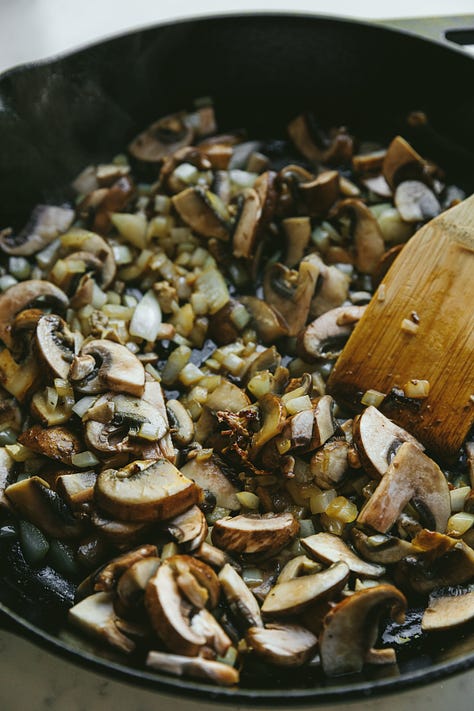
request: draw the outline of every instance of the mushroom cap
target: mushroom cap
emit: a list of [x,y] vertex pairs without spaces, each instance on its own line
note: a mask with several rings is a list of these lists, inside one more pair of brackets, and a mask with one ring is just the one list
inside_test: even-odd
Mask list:
[[421,625],[423,631],[439,631],[449,629],[467,623],[474,618],[474,586],[464,588],[450,588],[438,591],[430,596],[428,606],[424,612]]
[[274,623],[268,625],[264,628],[260,627],[252,627],[247,631],[246,640],[256,654],[268,662],[280,666],[294,667],[300,666],[311,659],[316,650],[318,640],[314,634],[300,625],[292,624],[282,624]]
[[53,308],[63,311],[67,308],[69,301],[65,293],[53,284],[47,281],[39,280],[31,280],[21,282],[10,287],[4,293],[0,295],[0,338],[10,349],[13,344],[11,332],[14,317],[21,311],[35,305],[39,306],[41,302],[53,306]]
[[299,525],[292,513],[284,513],[250,514],[243,514],[232,517],[228,517],[217,521],[213,527],[211,536],[213,544],[228,551],[243,554],[272,555],[289,543],[299,531]]
[[298,348],[303,358],[312,360],[319,359],[335,360],[340,354],[343,345],[349,337],[355,325],[361,318],[365,310],[366,306],[341,306],[328,311],[311,322],[298,337]]
[[208,459],[191,458],[181,468],[181,472],[190,479],[194,481],[202,490],[206,490],[212,492],[216,498],[216,505],[233,511],[239,511],[241,507],[236,495],[239,491],[225,475],[219,465],[215,457],[211,457]]
[[38,205],[33,211],[29,222],[19,234],[15,235],[9,230],[0,231],[0,248],[8,254],[13,255],[31,256],[45,247],[52,242],[63,232],[69,228],[74,218],[75,212],[71,208],[46,205]]
[[43,358],[54,373],[59,377],[65,380],[67,380],[71,362],[74,356],[74,351],[75,345],[73,336],[64,320],[55,314],[49,314],[41,317],[38,322],[36,330],[36,339],[39,350]]
[[101,472],[98,477],[95,488],[95,497],[98,505],[110,515],[124,521],[153,521],[167,519],[184,511],[200,500],[200,489],[165,458],[155,460],[137,460],[120,470],[109,469]]
[[225,241],[229,239],[228,216],[226,208],[218,196],[211,192],[198,187],[190,187],[180,192],[172,198],[172,203],[182,220],[193,230],[199,234],[208,237],[214,237]]
[[39,425],[36,425],[24,431],[18,438],[18,442],[37,453],[59,462],[70,465],[72,464],[71,460],[74,455],[80,453],[84,448],[82,442],[75,434],[65,427],[59,426],[44,428]]
[[395,586],[384,584],[358,591],[335,605],[324,618],[322,631],[319,640],[319,647],[323,669],[328,676],[335,676],[360,672],[378,635],[378,620],[388,607],[391,617],[399,621],[403,621],[406,607],[406,600],[404,596]]
[[98,393],[110,390],[130,394],[138,397],[143,394],[145,383],[145,370],[139,359],[125,346],[106,339],[98,339],[87,342],[81,349],[79,359],[84,356],[92,356],[96,362],[96,369],[81,380],[73,379],[74,370],[72,369],[70,376],[75,389],[84,394]]

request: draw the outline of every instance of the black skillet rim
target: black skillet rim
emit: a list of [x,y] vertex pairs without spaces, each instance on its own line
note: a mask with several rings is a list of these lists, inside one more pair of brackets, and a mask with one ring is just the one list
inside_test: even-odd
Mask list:
[[[262,706],[268,703],[277,706],[288,705],[288,701],[302,705],[355,701],[388,695],[419,687],[457,675],[474,668],[474,653],[446,662],[436,663],[427,669],[402,672],[401,676],[352,683],[342,686],[320,687],[305,689],[271,690],[267,689],[225,688],[146,671],[103,659],[72,646],[32,624],[0,602],[0,614],[6,618],[6,629],[23,637],[54,654],[64,656],[75,664],[82,663],[90,670],[135,685],[145,686],[168,695],[228,704],[251,701],[255,705]],[[169,20],[139,27],[132,30],[108,36],[98,41],[84,43],[71,51],[65,51],[38,61],[22,63],[7,70],[0,74],[0,83],[5,79],[39,66],[45,66],[124,37],[170,25],[190,23],[196,24],[213,20],[231,21],[235,19],[254,17],[268,17],[279,20],[294,18],[365,27],[383,33],[408,36],[413,40],[442,48],[447,52],[462,55],[469,61],[474,61],[462,48],[444,41],[423,37],[410,30],[350,17],[313,14],[302,12],[249,11],[242,13],[212,13]]]

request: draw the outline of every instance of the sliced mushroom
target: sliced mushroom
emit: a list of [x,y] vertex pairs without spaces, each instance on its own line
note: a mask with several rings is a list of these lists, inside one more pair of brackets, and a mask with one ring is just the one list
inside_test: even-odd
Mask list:
[[424,174],[425,166],[425,162],[406,140],[400,136],[396,136],[392,141],[388,148],[385,156],[383,160],[382,172],[389,186],[393,189],[403,180]]
[[289,561],[282,570],[277,579],[277,584],[283,583],[294,579],[304,574],[312,573],[313,574],[320,571],[322,567],[320,564],[309,558],[305,555],[299,555]]
[[337,206],[336,217],[341,217],[350,216],[353,221],[353,234],[355,257],[355,265],[358,271],[363,273],[372,274],[385,250],[384,239],[376,218],[365,204],[361,200],[353,198],[350,198],[340,201]]
[[243,390],[228,380],[224,380],[221,384],[216,387],[209,395],[206,401],[206,406],[212,411],[226,410],[230,412],[237,413],[250,405],[250,400]]
[[203,459],[196,457],[188,460],[181,468],[182,474],[192,480],[203,490],[212,492],[216,498],[216,505],[231,511],[236,511],[240,510],[241,506],[236,496],[238,490],[226,476],[219,465],[218,460],[214,457]]
[[239,566],[232,560],[228,554],[216,547],[204,541],[197,549],[193,551],[193,555],[206,563],[210,566],[219,570],[223,568],[227,563],[232,564],[232,567],[239,568]]
[[414,180],[408,180],[399,184],[395,192],[394,201],[402,219],[407,222],[420,222],[429,220],[437,216],[441,211],[441,206],[433,191],[424,183]]
[[93,471],[82,471],[80,472],[74,472],[60,475],[56,481],[56,487],[59,494],[64,498],[66,502],[73,510],[81,507],[85,503],[93,500],[95,483],[98,475]]
[[8,499],[5,495],[5,489],[10,485],[15,464],[14,460],[10,456],[4,447],[0,447],[0,511],[3,509],[9,509],[10,505]]
[[100,270],[96,272],[95,278],[100,287],[104,290],[108,288],[114,279],[116,272],[116,266],[112,248],[103,237],[93,232],[76,228],[61,236],[62,249],[68,254],[73,253],[89,253],[99,259],[102,266]]
[[318,643],[317,637],[307,629],[299,625],[293,624],[282,624],[274,623],[266,626],[266,628],[252,627],[247,631],[246,640],[255,653],[266,661],[277,666],[294,667],[301,666],[313,657]]
[[218,239],[225,240],[229,240],[229,218],[227,209],[218,196],[211,192],[198,187],[191,187],[173,196],[172,201],[174,207],[183,221],[199,234],[208,237],[214,237]]
[[308,553],[311,556],[326,563],[334,563],[340,561],[345,562],[351,571],[363,577],[372,578],[378,578],[385,574],[385,568],[382,566],[368,563],[358,557],[340,537],[329,533],[322,532],[301,539],[301,543]]
[[65,380],[67,379],[71,362],[74,356],[75,343],[74,338],[65,321],[55,314],[43,315],[39,320],[36,330],[36,338],[39,351],[47,364],[56,375]]
[[412,442],[403,442],[372,496],[364,506],[358,518],[359,523],[367,525],[382,533],[386,533],[393,525],[406,505],[411,501],[420,508],[423,515],[428,518],[430,528],[444,533],[451,512],[449,490],[446,478],[436,463],[428,457]]
[[11,331],[14,318],[18,313],[32,306],[41,307],[41,305],[50,306],[56,310],[64,311],[68,305],[68,298],[59,288],[47,281],[37,280],[30,280],[21,282],[10,287],[0,297],[0,338],[10,349],[13,345],[13,340]]
[[194,437],[194,423],[188,412],[179,400],[171,399],[166,402],[166,408],[170,424],[170,429],[171,435],[176,444],[183,446],[190,444]]
[[288,133],[292,141],[298,150],[309,160],[315,162],[319,162],[323,160],[324,147],[321,140],[321,145],[316,145],[311,133],[308,123],[308,118],[305,114],[301,114],[291,121],[288,125]]
[[248,555],[269,556],[275,554],[292,540],[299,530],[299,525],[292,513],[242,514],[232,518],[228,517],[217,521],[213,527],[211,536],[213,544],[228,551]]
[[34,210],[28,223],[20,233],[15,236],[10,229],[0,231],[0,248],[7,253],[13,255],[31,256],[48,245],[69,228],[74,218],[75,212],[70,208],[45,205],[39,205]]
[[248,626],[255,628],[259,628],[263,627],[259,605],[255,597],[233,566],[227,563],[222,568],[218,575],[223,592],[232,612]]
[[281,432],[285,424],[286,418],[286,409],[280,398],[271,393],[267,393],[259,401],[260,414],[262,425],[260,429],[253,435],[249,455],[252,459],[256,457],[263,445]]
[[[88,341],[82,348],[79,355],[73,360],[69,375],[71,382],[77,391],[84,394],[99,393],[109,390],[128,393],[138,397],[143,394],[145,383],[145,370],[138,358],[125,346],[105,339]],[[82,365],[82,358],[86,358],[89,372],[84,376]],[[94,358],[94,368],[90,371],[90,357]]]
[[361,671],[377,639],[379,619],[388,609],[392,618],[399,622],[403,622],[406,606],[406,598],[395,586],[385,584],[360,590],[337,604],[325,617],[319,641],[319,647],[323,669],[328,676],[337,676]]
[[127,619],[142,619],[144,611],[144,598],[145,590],[149,580],[156,572],[161,562],[159,557],[152,556],[152,557],[143,558],[130,565],[120,577],[117,584],[116,591],[116,598],[114,602],[114,606],[119,615]]
[[165,523],[166,529],[178,544],[187,544],[187,549],[193,551],[201,545],[207,536],[208,528],[205,516],[199,507],[195,505],[188,510]]
[[129,152],[135,158],[141,161],[156,163],[160,161],[167,156],[192,143],[194,136],[194,130],[186,120],[187,116],[185,112],[179,112],[162,118],[153,123],[144,131],[137,136],[129,145]]
[[101,540],[105,540],[118,547],[128,547],[137,543],[143,539],[150,529],[151,525],[149,522],[127,522],[110,519],[93,510],[90,517],[91,524],[95,530],[99,535]]
[[253,256],[257,237],[262,210],[259,197],[256,191],[251,188],[247,188],[242,194],[243,203],[235,226],[232,240],[234,257],[248,259]]
[[309,217],[290,217],[282,221],[282,225],[285,233],[287,248],[285,260],[285,265],[289,267],[293,267],[299,263],[303,257],[311,238],[311,223]]
[[349,455],[350,445],[347,441],[335,440],[336,441],[326,442],[322,448],[317,450],[310,460],[310,468],[316,485],[323,489],[331,489],[338,485],[343,481],[349,470],[348,453]]
[[309,575],[299,577],[277,584],[266,597],[261,609],[264,615],[270,617],[280,617],[299,613],[310,606],[317,600],[325,600],[336,595],[345,585],[350,573],[348,565],[342,561],[334,564],[326,570]]
[[352,539],[355,547],[365,560],[384,565],[398,562],[407,556],[414,554],[416,550],[410,542],[397,537],[380,534],[369,536],[357,528],[353,528],[351,532]]
[[349,291],[350,277],[336,266],[327,266],[318,255],[311,254],[305,257],[305,261],[310,261],[314,264],[317,264],[319,269],[319,275],[316,287],[315,294],[312,299],[310,313],[312,317],[317,317],[335,308],[340,306],[346,301]]
[[303,182],[298,185],[298,192],[303,200],[305,213],[312,217],[322,217],[326,215],[339,197],[340,189],[340,177],[337,171],[332,170],[322,172],[314,179],[309,182]]
[[15,510],[19,512],[20,516],[31,522],[47,535],[55,538],[64,539],[77,537],[82,531],[81,522],[75,518],[72,512],[59,495],[51,489],[46,481],[36,475],[10,485],[6,488],[4,493]]
[[264,301],[254,296],[243,296],[240,300],[252,317],[250,324],[256,331],[263,344],[268,345],[276,341],[287,333],[288,329],[286,322],[280,314]]
[[439,631],[453,628],[466,623],[474,619],[474,588],[471,586],[467,588],[449,588],[438,591],[430,596],[428,606],[424,612],[421,626],[423,631]]
[[207,609],[203,608],[196,614],[192,617],[191,624],[191,628],[196,632],[203,635],[206,639],[206,644],[220,656],[224,656],[229,648],[232,644],[231,640],[224,630],[211,613]]
[[265,271],[264,282],[264,291],[265,299],[282,317],[288,325],[288,336],[296,336],[306,324],[319,273],[318,267],[310,262],[301,261],[297,272],[289,269],[282,264],[278,263],[270,264]]
[[118,628],[120,623],[113,606],[113,594],[105,592],[99,592],[84,599],[68,610],[68,619],[72,624],[93,637],[107,643],[125,653],[132,653],[135,648],[135,643]]
[[96,482],[95,495],[97,503],[104,511],[120,520],[129,521],[143,521],[164,520],[179,514],[198,502],[201,490],[166,459],[158,459],[154,461],[144,460],[137,460],[120,470],[109,469],[101,472]]
[[421,450],[425,448],[413,436],[387,418],[375,406],[368,406],[360,416],[354,419],[353,432],[354,439],[362,465],[371,476],[378,479],[384,475],[403,442],[410,442]]
[[366,306],[341,306],[323,314],[309,324],[298,338],[298,347],[302,357],[309,359],[318,359],[335,360],[339,355],[343,346],[349,337],[355,325],[362,316],[365,310]]
[[45,429],[39,425],[35,425],[24,432],[18,437],[18,442],[26,446],[30,449],[51,459],[70,465],[72,464],[72,457],[84,450],[84,448],[79,438],[68,429],[60,426],[47,428]]
[[146,664],[154,669],[177,676],[188,676],[192,678],[204,679],[223,686],[235,686],[239,681],[239,673],[235,668],[223,663],[199,657],[192,657],[169,654],[162,652],[154,651],[150,651],[147,657]]

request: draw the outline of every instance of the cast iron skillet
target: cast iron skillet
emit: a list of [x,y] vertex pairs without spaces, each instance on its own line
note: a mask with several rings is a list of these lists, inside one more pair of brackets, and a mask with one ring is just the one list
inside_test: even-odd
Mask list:
[[[449,169],[451,179],[474,191],[474,60],[458,50],[405,33],[353,21],[293,15],[249,15],[177,22],[120,37],[55,60],[10,71],[0,79],[0,226],[22,224],[37,201],[67,198],[64,187],[85,164],[107,159],[122,151],[131,138],[155,118],[191,105],[194,97],[212,95],[221,129],[245,126],[257,137],[282,137],[289,118],[312,106],[323,123],[346,123],[357,136],[387,139],[400,129],[409,110],[423,109],[447,142],[419,139],[417,148]],[[236,703],[320,703],[391,692],[431,681],[474,667],[474,633],[471,629],[451,640],[444,638],[423,640],[400,651],[398,668],[372,669],[360,675],[327,681],[310,671],[268,674],[257,668],[244,677],[237,692],[146,671],[138,663],[131,667],[105,650],[97,650],[60,631],[72,588],[46,568],[31,577],[4,549],[0,565],[0,612],[6,626],[82,665],[165,692]]]

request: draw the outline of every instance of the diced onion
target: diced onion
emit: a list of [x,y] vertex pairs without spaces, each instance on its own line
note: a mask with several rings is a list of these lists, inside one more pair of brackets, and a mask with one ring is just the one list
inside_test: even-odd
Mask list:
[[209,313],[214,314],[227,304],[230,298],[226,283],[220,271],[211,266],[203,270],[197,278],[195,283],[197,291],[203,293],[209,305]]
[[72,455],[71,460],[72,465],[79,468],[84,468],[93,467],[100,463],[100,460],[90,451],[86,451]]
[[242,570],[242,577],[244,581],[247,585],[257,585],[263,582],[264,577],[263,576],[263,572],[261,569],[253,567],[249,567]]
[[162,321],[162,314],[160,306],[154,291],[150,289],[145,294],[135,309],[129,328],[130,335],[152,342],[156,340]]
[[459,512],[450,517],[448,521],[447,528],[447,535],[451,535],[460,536],[467,532],[474,524],[474,514],[466,512]]
[[6,450],[13,460],[17,462],[23,462],[32,457],[36,456],[34,452],[27,447],[21,444],[8,444],[4,446]]
[[88,410],[92,407],[93,403],[97,400],[98,396],[96,394],[91,396],[86,396],[81,399],[72,407],[72,411],[81,418],[85,415]]
[[371,406],[378,407],[382,403],[386,396],[387,395],[377,390],[369,389],[364,394],[361,399],[361,403],[366,406]]
[[333,518],[343,523],[351,523],[357,518],[358,512],[357,506],[351,501],[345,497],[341,496],[338,496],[331,501],[325,512],[328,517]]
[[463,486],[450,491],[451,509],[452,513],[460,512],[463,510],[465,501],[471,490],[471,486]]
[[336,492],[334,489],[330,489],[315,495],[311,496],[310,501],[310,508],[312,514],[316,514],[325,512],[331,501],[336,498]]
[[260,500],[258,496],[251,492],[244,491],[236,493],[236,497],[242,506],[249,509],[258,509],[260,502]]
[[403,388],[406,397],[420,399],[428,397],[430,390],[430,383],[426,380],[412,379],[405,384]]
[[310,398],[307,394],[303,396],[297,397],[290,400],[286,403],[286,407],[288,414],[292,415],[305,410],[312,410],[312,403]]
[[191,349],[187,346],[181,345],[170,354],[162,372],[162,379],[165,385],[170,385],[174,383],[178,376],[189,360],[191,355]]
[[144,249],[147,244],[147,220],[143,213],[136,214],[122,213],[112,213],[111,218],[113,224],[124,239],[132,245],[140,249]]

